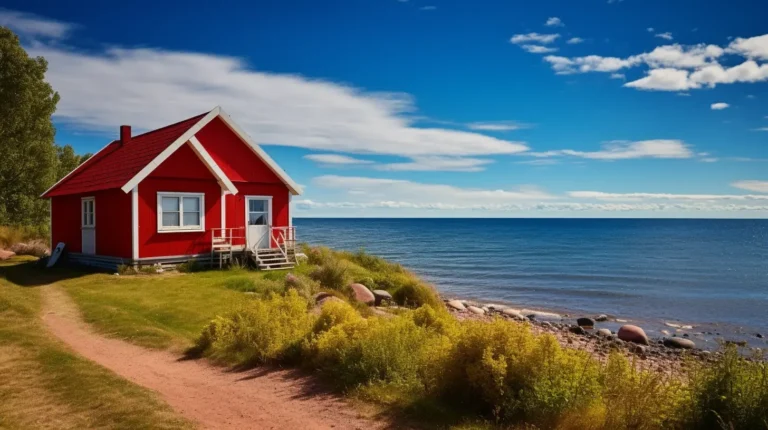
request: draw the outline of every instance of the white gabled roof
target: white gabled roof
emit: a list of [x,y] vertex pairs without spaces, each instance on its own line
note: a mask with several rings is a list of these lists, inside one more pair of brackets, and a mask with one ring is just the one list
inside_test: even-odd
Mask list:
[[292,180],[282,168],[265,152],[218,106],[217,106],[196,123],[164,150],[124,185],[120,188],[125,192],[129,192],[185,143],[189,142],[195,152],[224,187],[232,194],[237,194],[237,190],[230,180],[215,162],[195,136],[200,130],[214,119],[218,117],[248,146],[289,189],[292,195],[298,195],[302,193],[301,187]]

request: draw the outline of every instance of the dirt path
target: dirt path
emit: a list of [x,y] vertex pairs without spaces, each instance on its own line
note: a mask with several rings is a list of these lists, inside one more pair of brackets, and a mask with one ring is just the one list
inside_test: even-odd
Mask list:
[[182,415],[208,429],[378,429],[387,427],[384,423],[363,418],[339,398],[322,390],[313,380],[288,370],[271,371],[260,369],[243,372],[230,372],[208,365],[202,360],[182,360],[172,353],[147,349],[119,340],[104,337],[92,331],[83,321],[74,302],[57,285],[42,287],[44,302],[43,319],[49,330],[78,353],[135,383],[159,393],[167,403]]

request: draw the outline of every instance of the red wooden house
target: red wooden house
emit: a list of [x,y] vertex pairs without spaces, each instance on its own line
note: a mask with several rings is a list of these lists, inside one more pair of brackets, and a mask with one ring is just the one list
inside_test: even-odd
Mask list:
[[236,253],[244,253],[253,257],[263,268],[290,266],[295,235],[290,210],[291,196],[301,194],[301,189],[221,108],[217,107],[211,111],[147,133],[132,136],[130,126],[120,126],[120,139],[110,143],[44,193],[42,197],[50,199],[52,244],[65,243],[70,261],[113,268],[120,264],[174,264],[195,259],[219,261]]

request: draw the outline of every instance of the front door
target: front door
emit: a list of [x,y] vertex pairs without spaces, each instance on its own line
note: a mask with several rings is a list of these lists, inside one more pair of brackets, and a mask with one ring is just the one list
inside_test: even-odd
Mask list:
[[270,228],[272,221],[272,212],[271,197],[255,196],[246,196],[245,208],[246,212],[246,233],[249,249],[270,248]]
[[96,253],[95,246],[95,199],[91,197],[81,199],[81,252],[84,254],[94,255]]

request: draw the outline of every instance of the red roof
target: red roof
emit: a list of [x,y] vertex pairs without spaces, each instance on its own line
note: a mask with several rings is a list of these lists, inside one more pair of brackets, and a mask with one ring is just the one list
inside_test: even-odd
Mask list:
[[122,187],[163,151],[207,114],[205,113],[165,127],[132,137],[127,143],[122,144],[117,140],[112,142],[99,152],[77,168],[67,177],[53,187],[42,196],[46,198],[58,196],[83,193]]

